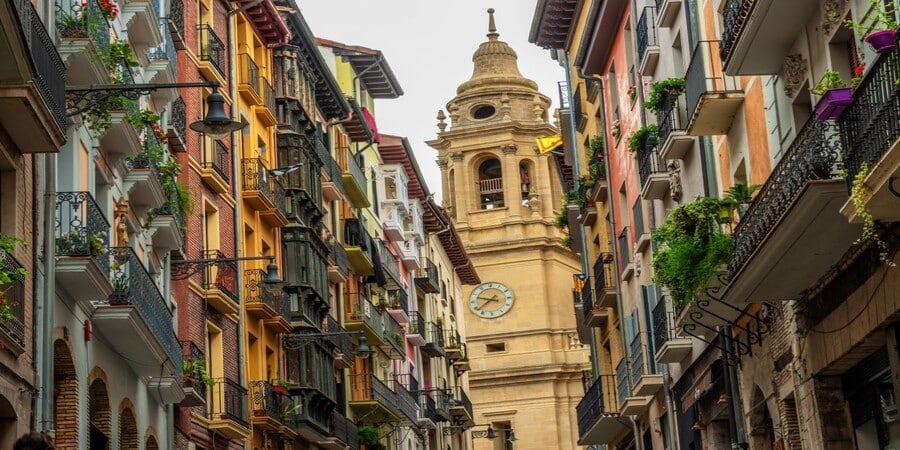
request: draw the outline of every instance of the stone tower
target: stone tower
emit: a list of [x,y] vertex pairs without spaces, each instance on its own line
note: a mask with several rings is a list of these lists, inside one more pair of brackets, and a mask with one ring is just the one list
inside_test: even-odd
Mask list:
[[[438,151],[438,163],[442,171],[443,201],[484,284],[464,289],[465,298],[459,301],[466,324],[468,349],[471,363],[470,390],[477,424],[492,424],[496,430],[511,426],[518,440],[515,448],[578,449],[575,407],[583,395],[580,373],[588,368],[588,356],[577,336],[573,310],[572,273],[580,272],[579,258],[563,245],[564,235],[553,224],[562,202],[563,183],[554,155],[538,153],[534,139],[560,133],[548,121],[549,98],[539,92],[535,82],[522,76],[517,65],[517,54],[507,43],[500,41],[490,8],[488,40],[482,43],[473,55],[474,69],[472,77],[458,87],[457,94],[438,115],[438,137],[427,143]],[[493,449],[496,443],[483,439],[474,439],[476,449]]]

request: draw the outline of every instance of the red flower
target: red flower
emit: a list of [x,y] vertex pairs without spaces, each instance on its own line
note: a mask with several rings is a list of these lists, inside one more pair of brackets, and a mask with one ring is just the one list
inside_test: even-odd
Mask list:
[[853,72],[854,76],[858,77],[862,75],[865,69],[865,65],[858,65],[854,67]]

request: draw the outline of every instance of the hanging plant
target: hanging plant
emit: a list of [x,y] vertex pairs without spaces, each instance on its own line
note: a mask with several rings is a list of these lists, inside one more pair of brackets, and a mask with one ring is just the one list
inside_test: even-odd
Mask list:
[[855,177],[851,188],[850,199],[856,210],[858,216],[863,222],[863,228],[861,236],[853,243],[856,245],[871,240],[878,249],[879,260],[889,267],[894,267],[895,263],[889,258],[888,252],[889,248],[886,244],[875,231],[875,223],[874,218],[871,213],[866,207],[865,200],[870,194],[869,190],[864,181],[868,175],[869,169],[868,163],[863,163]]
[[636,152],[647,147],[651,147],[657,145],[658,135],[658,125],[654,124],[650,124],[642,127],[630,136],[628,140],[628,147],[630,152]]
[[652,263],[654,271],[654,280],[668,288],[670,292],[675,306],[681,308],[693,302],[697,295],[705,288],[720,266],[731,260],[733,252],[733,245],[731,236],[722,232],[717,220],[720,210],[727,205],[725,201],[716,198],[702,197],[693,202],[682,205],[672,210],[662,225],[653,232],[653,240],[662,246],[654,255]]
[[685,88],[685,82],[684,78],[671,78],[652,83],[648,100],[643,103],[643,107],[656,114],[667,106],[663,102],[668,99],[669,102],[683,92]]
[[[18,305],[13,304],[7,297],[7,290],[11,288],[10,284],[23,278],[28,275],[28,271],[23,268],[14,268],[0,263],[0,320],[5,321],[13,319],[14,315],[11,308]],[[15,246],[26,245],[25,241],[16,237],[3,234],[0,234],[0,257],[4,254],[13,254]]]

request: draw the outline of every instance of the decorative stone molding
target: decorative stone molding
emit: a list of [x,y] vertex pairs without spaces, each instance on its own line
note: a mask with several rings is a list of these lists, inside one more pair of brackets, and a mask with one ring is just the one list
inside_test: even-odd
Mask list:
[[435,160],[435,161],[438,167],[443,170],[447,168],[449,164],[447,158],[439,158]]
[[843,17],[849,5],[849,0],[825,0],[825,1],[822,7],[823,15],[823,20],[821,27],[826,36],[831,34],[842,22],[841,18]]
[[511,112],[510,99],[507,93],[504,92],[501,97],[501,101],[500,112],[502,120],[506,121],[511,120]]
[[451,152],[450,154],[449,152],[449,157],[455,162],[459,162],[463,161],[465,155],[461,152]]
[[674,202],[680,201],[682,194],[682,184],[680,172],[681,169],[678,160],[668,160],[667,166],[670,188],[670,196]]
[[506,155],[510,154],[514,154],[517,152],[518,148],[516,144],[505,144],[500,147],[502,152]]
[[446,116],[443,110],[438,110],[437,117],[436,117],[438,121],[437,126],[438,127],[440,132],[444,132],[447,126],[447,124],[445,121],[447,117]]
[[783,64],[782,70],[780,74],[784,84],[784,93],[789,98],[793,98],[804,84],[807,78],[808,63],[801,54],[792,54],[787,56]]

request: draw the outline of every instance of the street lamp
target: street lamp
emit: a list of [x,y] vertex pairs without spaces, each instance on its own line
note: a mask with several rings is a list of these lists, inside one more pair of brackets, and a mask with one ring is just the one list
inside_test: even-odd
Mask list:
[[66,115],[70,117],[82,113],[115,95],[137,100],[140,96],[149,94],[159,89],[176,88],[210,88],[213,92],[206,98],[207,106],[206,116],[201,120],[195,121],[189,125],[190,129],[207,135],[215,139],[222,139],[232,132],[243,129],[248,124],[233,120],[225,110],[225,98],[218,90],[220,86],[218,82],[207,82],[139,84],[73,86],[66,88],[66,94],[67,108]]
[[274,256],[254,256],[250,257],[222,258],[206,258],[186,260],[171,260],[171,279],[176,280],[183,280],[188,278],[211,266],[220,266],[239,261],[249,261],[268,260],[269,262],[266,269],[267,273],[263,281],[266,285],[276,285],[281,283],[282,281],[278,274],[278,268],[274,261]]
[[343,331],[341,332],[296,333],[292,333],[283,335],[282,341],[285,349],[294,350],[298,349],[311,342],[322,341],[326,340],[330,337],[334,336],[351,335],[359,335],[357,349],[355,355],[365,358],[375,353],[369,346],[363,331]]

